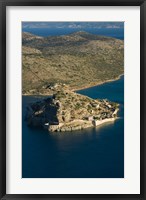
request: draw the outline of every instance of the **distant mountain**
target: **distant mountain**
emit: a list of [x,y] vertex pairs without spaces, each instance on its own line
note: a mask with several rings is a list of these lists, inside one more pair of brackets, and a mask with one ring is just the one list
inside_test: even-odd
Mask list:
[[68,85],[73,90],[91,86],[113,79],[115,79],[124,72],[124,41],[108,37],[95,35],[82,31],[66,35],[58,36],[40,37],[27,33],[22,33],[22,42],[23,46],[22,50],[23,80],[23,94],[51,94],[51,91],[48,86],[49,84],[60,83],[64,83]]
[[124,28],[124,22],[23,22],[22,25],[23,28]]

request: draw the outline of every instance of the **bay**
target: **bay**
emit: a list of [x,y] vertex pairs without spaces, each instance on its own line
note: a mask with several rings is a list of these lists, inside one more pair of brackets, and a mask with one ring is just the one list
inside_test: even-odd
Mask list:
[[36,129],[28,127],[24,119],[25,117],[26,107],[28,103],[36,101],[43,97],[25,96],[22,97],[22,177],[25,178],[124,178],[124,76],[120,76],[122,77],[118,80],[110,82],[97,86],[78,91],[77,92],[88,96],[94,98],[107,99],[116,102],[120,104],[120,110],[118,116],[119,118],[112,123],[108,123],[95,128],[85,129],[81,131],[58,133],[48,133],[47,131],[40,129]]

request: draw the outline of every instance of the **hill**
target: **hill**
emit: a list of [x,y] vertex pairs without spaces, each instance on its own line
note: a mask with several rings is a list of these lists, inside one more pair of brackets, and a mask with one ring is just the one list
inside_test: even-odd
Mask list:
[[63,83],[69,85],[71,90],[80,89],[85,87],[89,87],[95,85],[111,80],[118,78],[122,74],[124,73],[124,41],[113,38],[102,36],[94,35],[86,32],[80,31],[67,35],[57,36],[41,37],[33,35],[29,33],[23,33],[22,36],[22,76],[23,94],[51,94],[51,90],[49,89],[48,85],[58,83]]

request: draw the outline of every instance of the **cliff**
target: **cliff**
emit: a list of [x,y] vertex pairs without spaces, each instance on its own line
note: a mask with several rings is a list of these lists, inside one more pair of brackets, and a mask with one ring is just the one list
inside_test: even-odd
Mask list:
[[47,129],[52,132],[57,131],[71,131],[78,130],[94,126],[97,126],[105,122],[109,121],[113,121],[117,116],[118,108],[118,104],[104,100],[92,99],[86,96],[78,94],[69,90],[66,86],[56,86],[52,88],[54,91],[54,95],[32,104],[28,105],[27,109],[26,118],[28,125],[34,127],[42,127]]

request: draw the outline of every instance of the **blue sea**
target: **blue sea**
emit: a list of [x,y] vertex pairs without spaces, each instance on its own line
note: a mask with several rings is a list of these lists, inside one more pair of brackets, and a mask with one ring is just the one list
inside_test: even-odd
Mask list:
[[[86,129],[81,131],[60,133],[55,133],[51,134],[44,130],[29,128],[24,120],[26,109],[28,103],[37,101],[43,97],[25,96],[22,97],[22,165],[22,177],[25,178],[124,178],[124,75],[119,80],[106,83],[101,85],[78,91],[77,92],[88,96],[92,98],[99,98],[101,99],[106,98],[120,104],[119,118],[113,123],[104,124],[99,127]],[[104,28],[100,29],[92,28],[85,29],[61,28],[52,29],[46,28],[32,28],[26,29],[26,28],[22,30],[28,32],[45,37],[47,36],[64,35],[78,31],[86,31],[90,33],[112,37],[124,40],[124,29],[108,29]]]
[[24,120],[25,115],[26,107],[29,102],[34,102],[40,99],[40,97],[28,96],[22,96],[22,109],[23,113],[22,124],[22,177],[25,178],[124,178],[124,75],[120,79],[115,81],[106,83],[101,85],[78,91],[78,93],[86,95],[95,99],[97,98],[104,99],[106,98],[112,101],[116,102],[120,104],[119,118],[114,122],[108,123],[95,128],[84,129],[84,130],[72,132],[49,133],[45,130],[29,128]]
[[66,35],[71,33],[80,31],[84,31],[97,35],[102,35],[112,37],[119,39],[124,40],[124,29],[122,28],[91,28],[81,28],[83,29],[75,28],[23,28],[22,31],[29,32],[36,35],[45,37],[50,36]]

